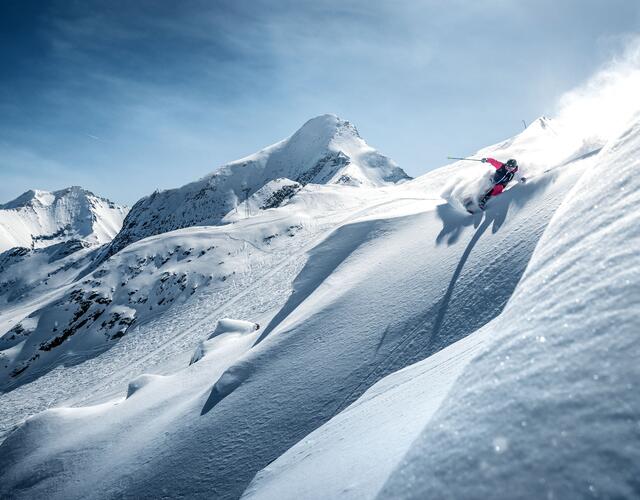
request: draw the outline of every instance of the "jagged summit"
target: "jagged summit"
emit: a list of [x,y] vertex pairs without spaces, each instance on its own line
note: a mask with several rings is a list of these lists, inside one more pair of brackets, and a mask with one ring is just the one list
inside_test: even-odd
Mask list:
[[29,247],[38,248],[73,239],[79,239],[91,244],[105,244],[113,238],[120,228],[127,209],[78,186],[74,186],[52,192],[44,190],[33,189],[27,191],[8,203],[0,205],[0,252],[13,247]]
[[222,166],[210,175],[180,188],[153,193],[137,202],[126,219],[122,230],[116,237],[103,257],[107,258],[133,242],[152,235],[192,226],[222,224],[225,216],[250,196],[272,181],[279,179],[287,179],[301,186],[311,183],[377,187],[401,182],[411,178],[396,163],[367,144],[361,137],[353,124],[331,113],[312,118],[291,136],[254,154]]
[[310,143],[315,142],[329,148],[332,141],[342,138],[349,138],[362,140],[357,129],[352,123],[333,114],[324,114],[313,118],[307,121],[296,133],[292,135],[288,141],[290,146],[296,144],[306,146]]
[[[223,166],[201,180],[208,180],[229,175],[237,177],[247,177],[237,169],[255,165],[260,172],[250,172],[260,174],[261,178],[257,183],[245,178],[246,187],[253,192],[272,180],[279,178],[287,178],[305,183],[330,183],[336,180],[337,171],[348,166],[348,174],[353,183],[377,186],[409,178],[393,161],[377,152],[364,141],[353,124],[332,114],[324,114],[308,120],[299,130],[289,137],[256,153]],[[329,157],[339,157],[349,160],[341,163],[337,169],[324,169],[319,164]],[[318,175],[321,170],[323,175]]]

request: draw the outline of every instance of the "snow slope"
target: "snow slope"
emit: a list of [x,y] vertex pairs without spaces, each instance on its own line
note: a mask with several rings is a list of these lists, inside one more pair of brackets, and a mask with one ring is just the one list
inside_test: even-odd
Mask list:
[[[580,180],[550,225],[524,279],[501,318],[488,330],[485,350],[468,365],[434,420],[423,432],[383,489],[380,495],[409,498],[443,496],[445,490],[451,498],[482,496],[522,497],[530,495],[560,498],[587,497],[631,498],[640,495],[637,465],[640,461],[640,435],[638,428],[640,402],[633,392],[640,382],[640,371],[637,359],[640,325],[638,302],[640,295],[640,218],[637,208],[640,198],[640,116],[636,116],[633,125],[606,149],[600,161]],[[604,180],[599,170],[606,167],[618,173],[615,178]]]
[[[267,265],[277,255],[275,238],[263,239],[281,232],[290,238],[303,229],[301,225],[277,224],[265,225],[252,234],[256,242],[245,239],[236,231],[222,231],[206,227],[192,228],[149,238],[128,246],[85,278],[70,284],[63,293],[53,301],[33,311],[0,339],[0,349],[5,349],[20,343],[20,349],[8,353],[0,350],[0,357],[4,362],[0,367],[0,388],[6,391],[28,382],[61,364],[65,365],[78,363],[109,348],[137,325],[146,323],[171,308],[180,308],[199,290],[206,289],[208,294],[221,293],[229,289],[236,289],[238,279],[244,283],[252,267]],[[250,260],[247,245],[253,245]],[[274,230],[261,237],[259,233]]]
[[0,252],[16,247],[41,248],[54,244],[75,239],[84,241],[92,245],[100,245],[109,242],[119,231],[128,209],[111,202],[79,187],[75,186],[63,190],[52,192],[37,190],[27,191],[14,200],[0,206]]
[[392,161],[368,145],[360,136],[352,124],[333,115],[322,115],[308,121],[292,136],[247,157],[222,166],[207,177],[179,188],[155,193],[142,199],[134,205],[124,224],[123,229],[114,240],[103,258],[114,254],[129,244],[145,237],[181,228],[199,225],[217,225],[249,195],[253,194],[271,181],[286,179],[302,185],[309,183],[321,184],[332,183],[369,186],[382,186],[410,179],[405,172]]
[[[550,219],[580,175],[596,161],[598,154],[571,161],[571,152],[552,149],[554,138],[541,127],[492,148],[492,155],[510,157],[525,145],[554,153],[529,167],[531,182],[515,186],[491,203],[485,214],[470,218],[439,198],[454,168],[461,175],[478,178],[483,167],[455,165],[400,185],[377,187],[341,185],[306,185],[288,203],[226,226],[184,229],[138,241],[102,265],[117,277],[128,266],[124,256],[157,255],[159,246],[171,252],[175,244],[201,230],[204,240],[216,234],[222,240],[236,239],[253,254],[238,252],[234,264],[242,269],[238,286],[218,290],[224,298],[207,304],[213,295],[204,290],[184,300],[182,308],[172,308],[131,328],[113,348],[77,366],[55,369],[4,396],[5,400],[21,402],[59,383],[71,396],[68,405],[100,401],[98,406],[50,409],[25,421],[0,447],[1,485],[18,497],[46,495],[56,498],[105,497],[150,497],[183,495],[193,498],[238,498],[256,473],[313,430],[334,417],[383,377],[437,352],[477,330],[502,313]],[[194,363],[189,363],[217,319],[232,317],[262,324],[261,330],[235,336]],[[141,388],[125,399],[126,377],[134,378],[142,373],[161,375],[134,381]],[[291,237],[286,231],[299,225],[303,228]],[[298,243],[292,253],[288,242]],[[164,271],[151,267],[151,275]]]
[[5,237],[0,242],[1,246],[10,248],[0,252],[0,374],[9,368],[9,361],[19,355],[27,334],[37,327],[37,317],[33,313],[55,302],[91,263],[101,245],[110,241],[120,228],[127,209],[78,187],[73,187],[51,193],[44,191],[28,191],[16,199],[0,207],[0,232]]
[[[544,233],[525,274],[501,315],[477,331],[425,360],[385,377],[350,407],[298,443],[257,475],[245,494],[246,498],[636,498],[640,493],[637,477],[640,458],[639,403],[633,392],[640,382],[637,356],[640,326],[640,254],[640,218],[637,208],[640,198],[640,115],[628,130],[603,150],[563,201]],[[605,167],[619,175],[604,181],[600,171]]]

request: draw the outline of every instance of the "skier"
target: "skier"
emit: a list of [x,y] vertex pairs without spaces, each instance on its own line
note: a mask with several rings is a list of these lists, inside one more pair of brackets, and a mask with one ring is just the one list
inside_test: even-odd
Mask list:
[[[478,203],[479,208],[483,210],[489,198],[500,195],[508,184],[510,182],[511,182],[518,172],[519,168],[516,159],[509,159],[505,164],[493,158],[482,158],[482,163],[490,163],[496,170],[492,180],[493,184],[492,188],[481,197]],[[520,182],[526,182],[526,178],[518,175]]]

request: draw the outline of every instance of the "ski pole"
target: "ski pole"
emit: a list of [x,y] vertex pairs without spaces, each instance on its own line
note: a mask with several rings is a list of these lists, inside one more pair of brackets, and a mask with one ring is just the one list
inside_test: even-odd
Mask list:
[[448,156],[447,159],[456,160],[460,160],[473,161],[482,162],[482,160],[480,159],[467,158],[457,157],[452,157]]

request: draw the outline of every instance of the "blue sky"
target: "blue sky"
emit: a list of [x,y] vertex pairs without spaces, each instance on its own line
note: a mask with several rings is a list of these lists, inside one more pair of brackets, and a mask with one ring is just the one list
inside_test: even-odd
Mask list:
[[369,143],[397,161],[408,173],[415,176],[446,163],[447,154],[466,154],[519,132],[523,124],[542,114],[553,114],[558,97],[585,80],[616,53],[640,27],[640,3],[627,0],[522,0],[430,1],[402,0],[382,2],[353,0],[155,1],[7,1],[0,5],[0,202],[8,201],[29,188],[56,189],[77,184],[119,202],[131,203],[154,190],[178,186],[211,172],[220,164],[242,157],[293,133],[306,119],[329,111],[353,122]]

